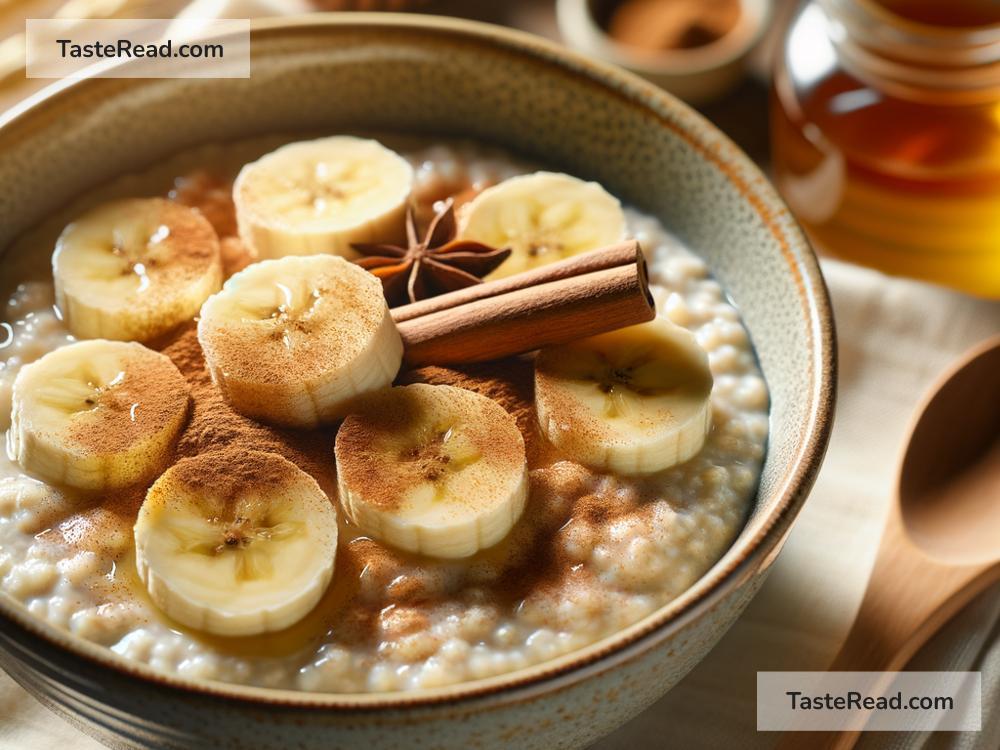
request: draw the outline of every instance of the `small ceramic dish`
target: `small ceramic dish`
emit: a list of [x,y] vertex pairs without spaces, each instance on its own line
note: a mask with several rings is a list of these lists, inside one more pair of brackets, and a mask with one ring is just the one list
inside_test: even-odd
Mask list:
[[665,693],[708,653],[759,590],[816,478],[830,434],[835,388],[835,348],[831,309],[816,258],[791,215],[758,169],[719,131],[676,99],[636,77],[537,38],[488,25],[427,17],[381,14],[335,14],[259,22],[253,32],[253,76],[248,79],[88,79],[60,81],[0,118],[0,182],[13,188],[0,195],[0,249],[80,194],[194,146],[260,135],[367,130],[475,139],[600,182],[623,200],[655,216],[699,252],[743,315],[771,393],[770,440],[755,500],[738,538],[711,569],[678,597],[633,624],[594,644],[528,668],[446,687],[387,693],[311,693],[215,682],[165,673],[44,622],[8,595],[0,595],[0,666],[47,706],[110,746],[153,748],[395,747],[581,748],[635,715]]
[[771,12],[771,0],[740,0],[741,10],[738,21],[730,31],[716,40],[701,46],[657,52],[638,50],[618,42],[607,33],[600,20],[610,11],[610,0],[557,0],[558,25],[563,38],[569,46],[583,53],[623,67],[644,77],[668,91],[693,104],[705,103],[726,93],[743,77],[748,57],[765,31]]

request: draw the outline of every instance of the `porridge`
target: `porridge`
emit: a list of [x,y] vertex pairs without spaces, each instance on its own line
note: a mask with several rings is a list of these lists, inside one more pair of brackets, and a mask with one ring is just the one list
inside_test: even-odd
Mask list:
[[[576,650],[643,618],[690,587],[724,553],[746,521],[768,438],[768,395],[745,327],[707,266],[653,218],[622,207],[597,185],[532,168],[485,147],[382,139],[386,143],[342,137],[287,146],[277,138],[195,150],[90,194],[19,240],[4,256],[7,301],[0,333],[0,429],[6,432],[7,457],[0,458],[0,589],[40,618],[134,660],[180,676],[313,691],[394,691],[446,685],[509,672]],[[637,239],[645,252],[657,320],[527,355],[471,364],[408,364],[387,308],[503,277],[627,238]],[[133,231],[142,235],[143,257],[132,257]],[[407,251],[423,243],[419,262]]]

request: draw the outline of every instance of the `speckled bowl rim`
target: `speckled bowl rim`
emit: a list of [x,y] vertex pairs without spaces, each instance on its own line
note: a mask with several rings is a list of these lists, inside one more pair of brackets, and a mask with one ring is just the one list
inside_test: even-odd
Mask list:
[[[388,693],[315,693],[182,678],[157,671],[62,630],[29,614],[25,606],[6,595],[0,596],[0,618],[31,635],[99,665],[158,686],[214,698],[295,709],[334,710],[351,713],[453,706],[461,716],[458,704],[487,701],[493,706],[524,702],[560,690],[633,660],[718,605],[728,589],[773,562],[791,522],[810,490],[822,462],[829,437],[835,397],[836,365],[835,335],[829,299],[816,257],[785,205],[757,167],[708,121],[672,96],[632,74],[608,64],[593,61],[536,36],[483,23],[432,16],[380,13],[334,13],[254,21],[253,39],[314,35],[324,29],[377,28],[473,40],[548,68],[583,79],[622,100],[627,105],[645,109],[719,170],[745,197],[778,242],[810,327],[810,410],[795,457],[774,491],[778,499],[770,512],[750,521],[724,557],[684,593],[638,622],[591,645],[537,665],[501,675],[440,688]],[[81,79],[58,81],[0,117],[0,149],[5,148],[32,119],[47,115],[67,91],[113,84],[120,89],[143,86],[143,79]]]

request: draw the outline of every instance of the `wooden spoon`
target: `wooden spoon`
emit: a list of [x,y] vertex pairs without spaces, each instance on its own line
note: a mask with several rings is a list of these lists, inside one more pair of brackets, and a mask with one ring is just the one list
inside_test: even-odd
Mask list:
[[[869,583],[854,624],[829,671],[900,671],[930,636],[1000,576],[1000,336],[994,336],[970,350],[938,380],[918,410],[899,472],[897,499],[890,513]],[[789,732],[781,739],[780,748],[797,748],[849,750],[856,742],[860,733],[854,732]]]

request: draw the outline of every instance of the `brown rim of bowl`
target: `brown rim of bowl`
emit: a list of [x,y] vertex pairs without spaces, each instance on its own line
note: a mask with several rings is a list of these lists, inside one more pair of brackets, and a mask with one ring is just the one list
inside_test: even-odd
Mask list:
[[[791,471],[779,482],[777,507],[765,518],[750,521],[720,561],[681,595],[638,622],[591,645],[537,665],[505,674],[440,688],[390,693],[314,693],[177,677],[124,658],[106,648],[73,636],[29,614],[24,606],[5,594],[0,599],[0,616],[30,634],[100,666],[162,686],[217,698],[301,709],[334,709],[356,713],[449,705],[480,698],[502,706],[527,700],[537,693],[563,689],[640,656],[673,631],[718,604],[724,583],[747,573],[755,559],[767,555],[769,563],[792,518],[807,496],[822,462],[830,432],[835,396],[836,367],[835,336],[829,298],[816,258],[790,212],[756,166],[734,144],[704,118],[657,87],[611,65],[590,60],[533,35],[483,23],[440,17],[382,13],[337,13],[254,21],[253,38],[315,34],[347,28],[409,34],[415,30],[454,42],[485,43],[503,52],[578,78],[615,95],[626,105],[644,109],[721,171],[745,197],[777,241],[797,288],[800,302],[810,322],[810,392],[813,403]],[[104,87],[122,90],[142,85],[142,79],[83,79],[61,81],[39,92],[0,117],[0,150],[15,142],[27,120],[72,105],[73,93]],[[65,103],[60,97],[69,89]]]

